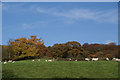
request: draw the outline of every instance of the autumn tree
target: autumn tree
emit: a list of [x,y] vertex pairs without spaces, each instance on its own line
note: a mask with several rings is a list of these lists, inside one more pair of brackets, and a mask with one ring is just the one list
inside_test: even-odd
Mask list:
[[40,38],[35,37],[37,36],[31,36],[30,39],[25,38],[25,37],[13,40],[11,40],[9,41],[9,45],[2,45],[3,57],[4,61],[6,59],[11,59],[16,60],[20,59],[37,58],[51,57],[54,58],[77,58],[94,57],[101,57],[99,58],[106,57],[111,57],[109,58],[115,57],[119,57],[118,54],[118,48],[120,48],[120,46],[118,46],[112,43],[113,44],[106,44],[108,45],[102,44],[92,44],[84,43],[81,47],[81,44],[79,42],[75,41],[71,41],[61,44],[55,44],[52,46],[48,46],[47,48],[44,44],[43,40]]
[[10,43],[10,47],[11,45],[14,52],[15,52],[14,59],[20,59],[28,57],[27,58],[35,57],[39,56],[39,52],[38,54],[39,49],[38,48],[37,49],[38,45],[43,45],[44,43],[41,39],[37,39],[36,36],[31,36],[31,38],[30,39],[22,38],[16,39],[13,41],[8,42]]
[[63,58],[75,58],[80,57],[78,58],[86,56],[84,54],[84,49],[82,48],[80,43],[75,41],[71,41],[73,42],[68,42],[64,44],[56,44],[51,47],[50,52],[53,57],[58,58],[56,57]]
[[50,48],[50,52],[52,56],[52,57],[56,58],[60,57],[58,58],[66,57],[67,53],[66,52],[68,49],[67,45],[66,47],[65,44],[55,44]]

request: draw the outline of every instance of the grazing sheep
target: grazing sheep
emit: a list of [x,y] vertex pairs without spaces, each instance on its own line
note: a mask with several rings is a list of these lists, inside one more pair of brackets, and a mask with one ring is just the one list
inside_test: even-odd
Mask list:
[[91,60],[89,58],[85,58],[86,62],[87,61]]
[[40,59],[37,60],[40,61]]
[[98,61],[98,58],[92,58],[92,61]]
[[69,58],[69,62],[70,61],[73,59]]
[[107,61],[109,61],[109,58],[106,58]]
[[46,62],[48,61],[46,60],[45,60]]
[[15,61],[11,62],[14,63],[15,63]]
[[7,62],[4,62],[5,65]]
[[113,58],[112,60],[116,61],[117,58]]
[[32,63],[34,60],[33,58]]
[[76,59],[75,61],[77,61]]
[[4,64],[6,64],[8,62],[5,60]]
[[10,62],[12,62],[12,60],[7,61]]
[[116,60],[120,62],[120,59]]
[[52,62],[52,60],[48,60],[48,62]]
[[120,61],[120,59],[116,58],[115,61]]

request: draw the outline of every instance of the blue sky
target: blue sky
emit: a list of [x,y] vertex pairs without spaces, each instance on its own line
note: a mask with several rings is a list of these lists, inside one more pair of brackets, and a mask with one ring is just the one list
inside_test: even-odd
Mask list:
[[70,41],[77,41],[81,43],[82,44],[86,43],[86,42],[90,44],[93,43],[105,44],[107,42],[116,42],[117,44],[118,38],[118,7],[117,3],[109,2],[97,2],[84,2],[86,3],[81,2],[73,3],[74,2],[69,3],[67,2],[59,3],[50,2],[46,3],[40,2],[38,3],[34,2],[14,3],[16,2],[6,3],[4,1],[3,5],[2,14],[2,44],[7,46],[9,39],[15,39],[23,37],[30,38],[30,35],[36,35],[38,39],[40,36],[44,42],[46,46],[51,46],[56,43],[64,43]]

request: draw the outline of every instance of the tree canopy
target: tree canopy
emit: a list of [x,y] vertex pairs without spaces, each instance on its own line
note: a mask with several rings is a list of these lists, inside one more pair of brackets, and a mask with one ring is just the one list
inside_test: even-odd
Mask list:
[[106,44],[91,44],[85,43],[82,45],[78,42],[77,41],[73,41],[61,44],[55,44],[52,46],[48,46],[47,48],[44,44],[44,42],[41,38],[37,38],[36,36],[32,36],[28,39],[24,37],[18,39],[12,40],[14,41],[9,41],[9,45],[5,46],[7,45],[1,45],[0,47],[2,47],[2,58],[3,60],[7,59],[8,61],[8,59],[17,60],[33,58],[41,58],[45,57],[58,58],[77,58],[94,57],[117,57],[118,55],[118,47],[120,47],[120,46],[118,46],[114,44],[104,45]]

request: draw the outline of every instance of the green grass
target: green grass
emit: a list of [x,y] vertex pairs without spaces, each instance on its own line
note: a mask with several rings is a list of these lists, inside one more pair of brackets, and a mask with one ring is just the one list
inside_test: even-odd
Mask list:
[[37,58],[33,63],[31,60],[17,61],[15,62],[17,63],[12,63],[2,64],[3,76],[3,78],[9,77],[20,78],[118,78],[118,62],[112,61],[95,61],[97,62],[89,61],[91,62],[83,61],[59,61],[49,62],[45,62],[45,61],[43,58],[39,63],[37,60]]

